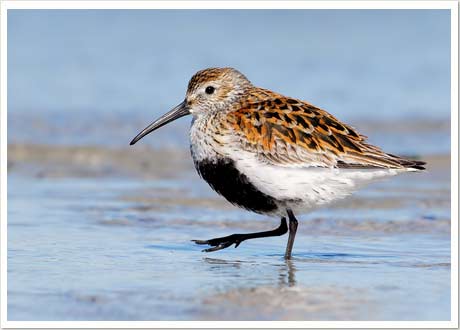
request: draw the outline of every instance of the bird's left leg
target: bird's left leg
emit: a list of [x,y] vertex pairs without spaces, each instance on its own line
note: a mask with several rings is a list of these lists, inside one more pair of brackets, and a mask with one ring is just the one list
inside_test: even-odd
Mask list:
[[288,231],[287,223],[286,222],[286,218],[283,217],[281,220],[280,226],[274,230],[261,232],[252,233],[244,234],[233,234],[228,236],[216,238],[208,240],[191,240],[197,244],[205,244],[213,246],[213,247],[203,250],[203,252],[211,252],[223,249],[235,244],[235,248],[238,247],[241,242],[248,239],[252,239],[256,238],[276,236],[280,236],[284,234]]
[[285,254],[285,259],[291,259],[291,255],[294,242],[297,229],[298,225],[298,222],[293,213],[291,209],[286,209],[287,212],[289,220],[289,234],[288,241]]

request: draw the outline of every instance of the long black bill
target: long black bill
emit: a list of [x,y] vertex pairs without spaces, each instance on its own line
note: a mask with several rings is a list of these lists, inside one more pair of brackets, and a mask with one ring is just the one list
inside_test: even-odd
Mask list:
[[134,145],[134,144],[145,136],[157,129],[177,119],[190,114],[190,112],[186,105],[185,99],[184,101],[175,107],[170,111],[159,118],[148,126],[137,135],[130,143],[130,145]]

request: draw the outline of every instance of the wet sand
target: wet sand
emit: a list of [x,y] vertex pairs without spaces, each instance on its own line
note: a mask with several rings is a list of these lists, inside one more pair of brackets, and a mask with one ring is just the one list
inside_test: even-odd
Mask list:
[[175,149],[159,150],[154,150],[148,147],[128,148],[118,149],[99,146],[59,146],[24,144],[14,144],[8,146],[8,169],[18,171],[22,174],[40,177],[94,177],[127,176],[150,179],[169,177],[187,169],[189,156],[185,151]]

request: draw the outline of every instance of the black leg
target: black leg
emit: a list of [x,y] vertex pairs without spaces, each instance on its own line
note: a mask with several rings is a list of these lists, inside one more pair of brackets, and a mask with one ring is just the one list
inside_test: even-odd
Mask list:
[[291,259],[291,254],[294,242],[297,229],[298,225],[298,222],[293,213],[291,209],[287,209],[287,213],[289,218],[289,236],[285,254],[285,259]]
[[238,247],[241,242],[248,239],[252,239],[256,238],[276,236],[280,236],[284,234],[288,231],[287,223],[286,222],[286,218],[283,217],[281,220],[280,226],[274,230],[261,232],[252,233],[244,234],[233,234],[228,236],[216,238],[208,240],[191,240],[197,244],[205,244],[213,246],[213,247],[203,250],[203,252],[210,252],[220,250],[228,247],[233,244],[235,244],[235,248]]

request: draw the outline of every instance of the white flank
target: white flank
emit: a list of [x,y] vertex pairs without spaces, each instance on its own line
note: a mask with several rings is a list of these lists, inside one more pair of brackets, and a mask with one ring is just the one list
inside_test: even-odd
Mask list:
[[408,171],[408,169],[344,169],[309,167],[290,167],[276,166],[260,162],[255,156],[246,153],[240,154],[236,161],[236,166],[239,171],[246,175],[251,182],[262,192],[279,200],[284,200],[289,201],[284,205],[279,205],[291,208],[294,212],[302,213],[317,207],[322,206],[338,199],[344,198],[365,185],[383,178]]

